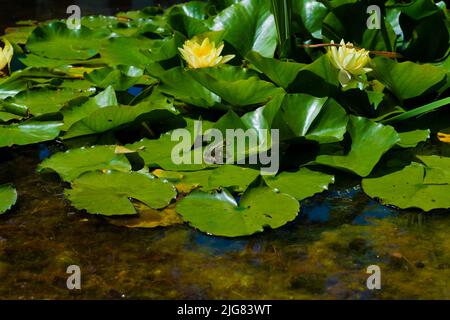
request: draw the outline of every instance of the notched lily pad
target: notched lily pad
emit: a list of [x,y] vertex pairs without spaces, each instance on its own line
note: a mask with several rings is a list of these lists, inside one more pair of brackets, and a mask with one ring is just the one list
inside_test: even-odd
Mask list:
[[76,30],[69,29],[65,23],[59,22],[51,22],[51,23],[37,27],[29,37],[26,45],[29,50],[34,53],[48,58],[63,59],[77,59],[82,60],[91,58],[97,54],[101,44],[101,40],[109,36],[110,32],[105,30],[101,30],[97,32],[83,26]]
[[399,133],[400,141],[396,144],[399,146],[403,148],[408,148],[415,147],[421,142],[423,142],[430,138],[430,130],[428,129],[426,130],[417,130]]
[[136,214],[136,209],[130,201],[130,199],[135,199],[155,209],[165,208],[176,195],[176,191],[173,185],[151,176],[137,172],[129,172],[129,173],[114,171],[110,171],[105,173],[99,172],[90,172],[83,175],[77,179],[72,183],[72,189],[66,189],[65,193],[73,206],[80,210],[85,210],[93,214],[100,214],[109,216],[116,215],[123,215]]
[[307,168],[302,168],[296,172],[283,172],[275,176],[264,176],[264,180],[269,187],[279,190],[280,192],[288,194],[294,197],[299,201],[314,195],[328,189],[329,184],[331,184],[335,182],[334,176],[311,170]]
[[89,148],[82,147],[77,149],[71,149],[65,152],[57,153],[44,161],[39,165],[38,170],[50,169],[56,172],[66,181],[72,181],[85,172],[99,170],[103,171],[110,170],[114,170],[128,172],[131,170],[131,166],[128,160],[124,154],[117,154],[116,150],[117,146],[93,146]]
[[295,219],[300,209],[299,202],[289,195],[275,192],[268,188],[263,186],[247,190],[238,203],[236,201],[233,196],[226,191],[209,193],[196,191],[189,195],[178,203],[176,209],[179,214],[192,226],[204,232],[218,236],[235,237],[249,235],[263,231],[264,227],[277,228]]
[[222,165],[215,169],[214,170],[209,179],[208,189],[230,188],[234,191],[239,192],[244,192],[251,183],[259,176],[260,172],[257,170],[250,168],[242,167],[234,165]]
[[386,152],[400,140],[399,136],[392,126],[385,126],[374,122],[366,118],[351,116],[348,128],[352,141],[350,152],[346,155],[319,155],[315,161],[316,163],[329,166],[347,171],[353,172],[363,177],[368,176],[383,154]]
[[369,178],[363,179],[362,184],[363,189],[369,196],[381,199],[382,204],[388,204],[393,205],[402,209],[411,208],[419,208],[425,211],[429,211],[435,209],[445,209],[450,208],[450,175],[448,172],[450,158],[438,157],[434,156],[430,157],[420,156],[419,158],[426,163],[426,166],[415,162],[401,170],[378,178]]
[[0,214],[2,214],[9,210],[16,203],[17,199],[17,192],[15,188],[13,186],[9,185],[0,185]]
[[4,125],[0,125],[0,147],[16,145],[26,145],[51,140],[58,136],[63,123],[55,121],[42,122],[30,120],[19,124]]

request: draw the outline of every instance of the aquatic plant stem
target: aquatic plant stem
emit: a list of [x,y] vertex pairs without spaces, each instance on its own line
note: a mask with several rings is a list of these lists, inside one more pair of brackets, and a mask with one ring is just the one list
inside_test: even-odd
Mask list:
[[406,112],[388,119],[385,119],[379,122],[383,123],[390,123],[405,120],[413,117],[420,116],[426,113],[431,112],[440,108],[446,106],[450,105],[450,97],[446,97],[448,98],[441,99],[433,102],[412,110]]

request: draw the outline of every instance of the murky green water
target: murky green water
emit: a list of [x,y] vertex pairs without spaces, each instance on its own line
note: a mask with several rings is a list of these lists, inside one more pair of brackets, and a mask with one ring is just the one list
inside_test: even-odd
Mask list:
[[[103,218],[75,212],[62,197],[63,186],[55,175],[35,173],[35,166],[39,161],[37,148],[17,149],[5,159],[0,159],[0,182],[13,182],[19,191],[19,201],[13,211],[0,217],[0,299],[85,299],[89,298],[188,299],[316,299],[408,299],[450,299],[450,213],[442,212],[431,215],[407,211],[399,212],[379,205],[365,196],[358,188],[332,190],[303,203],[302,212],[296,220],[283,228],[255,236],[231,240],[204,235],[185,226],[153,229],[129,229],[111,225]],[[69,291],[66,287],[66,267],[72,264],[80,265],[82,274],[82,290]],[[370,291],[366,286],[366,267],[375,264],[382,270],[382,289]]]

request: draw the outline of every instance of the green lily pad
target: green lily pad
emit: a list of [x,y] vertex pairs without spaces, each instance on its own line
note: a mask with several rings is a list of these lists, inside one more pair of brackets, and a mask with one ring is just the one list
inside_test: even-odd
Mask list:
[[220,66],[220,67],[196,69],[191,71],[192,76],[206,88],[234,106],[243,106],[267,102],[271,98],[276,95],[285,92],[280,88],[275,86],[269,82],[261,80],[257,77],[248,75],[240,68],[228,66]]
[[4,37],[12,43],[19,44],[26,44],[26,42],[29,37],[33,31],[36,27],[37,26],[19,26],[7,28],[5,31],[6,33]]
[[193,189],[198,188],[204,191],[216,190],[226,188],[235,192],[244,192],[248,187],[260,174],[258,170],[234,165],[220,165],[222,166],[195,171],[168,171],[157,169],[152,173],[160,178],[165,179],[175,184],[178,190],[187,193]]
[[321,111],[327,100],[327,98],[319,98],[304,94],[287,94],[285,97],[278,114],[274,121],[274,126],[280,129],[280,136],[285,138],[302,137],[306,135],[313,122]]
[[155,209],[165,208],[177,194],[173,185],[152,177],[148,175],[136,172],[123,172],[111,171],[106,173],[96,172],[90,172],[83,175],[77,179],[72,183],[72,189],[66,189],[65,193],[73,206],[80,210],[85,210],[93,214],[100,214],[109,216],[114,215],[121,215],[136,214],[136,210],[129,199],[135,199]]
[[42,122],[30,120],[19,124],[4,125],[0,125],[0,147],[19,145],[26,145],[51,140],[57,137],[63,124],[62,122],[52,121]]
[[61,68],[81,63],[80,60],[74,59],[63,59],[49,58],[30,53],[24,57],[20,57],[19,60],[25,65],[29,67],[55,68]]
[[445,79],[446,75],[445,69],[428,64],[418,64],[408,61],[400,63],[396,62],[393,60],[381,57],[376,57],[373,61],[374,76],[390,90],[400,99],[403,100],[419,96],[425,93],[441,83]]
[[322,143],[327,143],[341,141],[347,129],[348,116],[346,112],[334,99],[328,98],[320,98],[304,94],[287,94],[284,98],[273,120],[272,127],[280,130],[280,135],[281,139],[289,139],[297,137],[304,137],[309,140],[313,140]]
[[80,105],[67,106],[61,110],[64,118],[64,125],[61,129],[62,131],[66,131],[75,123],[90,115],[92,113],[101,108],[112,106],[118,106],[118,103],[114,89],[111,87],[107,87],[106,89],[95,96],[90,98],[85,102]]
[[38,170],[50,169],[58,173],[63,180],[71,182],[85,172],[91,171],[102,170],[100,171],[113,170],[127,172],[131,171],[131,166],[125,155],[116,153],[116,146],[94,146],[89,148],[82,147],[77,149],[71,149],[65,152],[60,152],[45,160],[39,165]]
[[22,119],[22,116],[14,114],[8,112],[0,111],[0,122],[7,122],[11,120],[18,120]]
[[423,162],[426,166],[426,174],[424,179],[424,183],[429,184],[450,184],[450,158],[446,157],[441,157],[436,155],[428,156],[419,156],[418,154],[417,158]]
[[424,130],[416,130],[405,132],[398,133],[400,138],[400,141],[396,144],[399,146],[403,148],[407,148],[416,147],[420,142],[424,142],[430,138],[430,131],[431,130],[428,129]]
[[311,63],[304,66],[298,73],[294,81],[291,82],[287,89],[288,92],[304,93],[319,97],[323,97],[334,96],[338,91],[339,86],[338,75],[338,70],[332,66],[330,61],[327,55],[323,55]]
[[[399,171],[377,178],[369,178],[363,179],[362,184],[363,190],[371,197],[380,199],[383,204],[393,205],[402,209],[411,208],[419,208],[425,211],[429,211],[435,209],[445,209],[450,208],[450,182],[448,173],[446,181],[429,179],[425,178],[429,175],[429,169],[425,166],[421,164],[413,162],[412,164]],[[446,165],[445,171],[448,172],[448,166],[449,160],[444,158],[443,160],[434,160]],[[430,167],[433,170],[441,170]]]
[[0,185],[0,214],[2,214],[9,210],[16,203],[17,199],[17,192],[15,188],[10,185]]
[[118,66],[114,68],[112,67],[107,67],[100,69],[95,70],[90,73],[85,74],[85,78],[98,87],[105,88],[111,85],[115,90],[122,91],[126,90],[134,85],[139,84],[148,85],[155,82],[155,79],[152,79],[148,76],[143,75],[145,70],[131,66]]
[[110,32],[105,30],[93,31],[83,26],[78,29],[69,29],[65,23],[59,22],[51,22],[51,23],[37,27],[32,33],[28,39],[26,46],[32,53],[49,58],[60,59],[76,59],[83,60],[88,59],[94,56],[98,53],[102,40],[109,36]]
[[151,173],[162,179],[165,179],[174,184],[180,193],[189,193],[193,190],[197,188],[204,189],[208,190],[210,176],[214,173],[215,169],[207,169],[195,171],[168,171],[157,169]]
[[[145,138],[135,143],[126,145],[125,147],[132,150],[136,150],[142,158],[147,166],[151,168],[155,167],[159,167],[165,170],[180,171],[194,171],[201,170],[211,165],[209,165],[203,162],[203,149],[201,148],[197,148],[189,152],[187,158],[191,159],[190,163],[184,163],[176,164],[172,159],[172,152],[179,143],[179,141],[171,141],[171,132],[163,135],[158,139],[147,139]],[[196,154],[202,161],[200,164],[194,163],[194,161]]]
[[189,195],[179,202],[176,207],[176,211],[192,226],[204,232],[218,236],[235,237],[249,235],[263,231],[265,227],[277,228],[295,219],[300,209],[299,202],[289,195],[281,193],[277,193],[266,187],[257,187],[246,191],[238,204],[231,194],[225,191],[220,192],[208,193],[197,191]]
[[279,190],[280,192],[288,194],[300,201],[328,189],[329,184],[331,184],[335,182],[334,176],[311,170],[307,168],[301,168],[296,172],[283,172],[275,176],[264,176],[264,180],[269,187]]
[[87,91],[65,88],[54,90],[46,88],[36,88],[31,90],[23,91],[16,95],[5,100],[5,103],[20,107],[27,108],[31,114],[35,116],[50,113],[57,112],[70,101],[78,98],[92,95],[96,91],[92,90],[85,90]]
[[262,56],[256,52],[249,52],[246,57],[252,64],[257,70],[261,72],[268,77],[275,83],[285,89],[287,89],[294,80],[299,72],[305,65],[300,63],[284,61],[272,58],[267,58]]
[[[145,101],[135,106],[110,106],[101,108],[91,113],[86,117],[78,121],[72,125],[63,138],[68,139],[81,136],[100,133],[116,129],[128,124],[132,123],[140,117],[153,112],[161,111],[161,117],[166,118],[172,114],[173,106],[166,101],[157,100],[155,101]],[[158,120],[156,113],[152,120]]]
[[374,122],[366,118],[353,116],[350,116],[350,121],[348,125],[348,131],[351,137],[352,141],[351,149],[347,155],[320,155],[316,158],[315,163],[324,165],[355,173],[363,177],[368,176],[378,162],[383,154],[386,152],[400,140],[399,136],[392,126],[385,126]]
[[321,2],[317,0],[301,0],[293,2],[293,9],[294,13],[298,15],[301,19],[302,23],[306,29],[313,37],[318,39],[322,39],[322,24],[324,19],[328,12],[327,7]]
[[149,70],[150,74],[161,80],[162,84],[157,87],[162,92],[171,95],[177,99],[191,104],[196,106],[208,108],[220,101],[219,97],[207,89],[194,79],[190,73],[180,67],[176,67],[165,71],[160,69],[156,74],[154,70]]
[[244,0],[232,5],[220,13],[214,18],[212,30],[217,31],[226,30],[225,40],[230,43],[244,56],[251,51],[255,51],[265,57],[273,57],[277,44],[277,33],[274,18],[270,10],[270,5],[269,1],[261,0]]
[[52,70],[45,68],[38,68],[30,67],[24,69],[13,72],[10,77],[4,78],[0,78],[0,99],[5,99],[9,97],[12,97],[19,93],[19,92],[27,90],[39,84],[47,84],[53,80],[57,80],[67,78],[73,78],[61,70]]
[[350,118],[344,108],[333,99],[329,98],[318,115],[314,120],[305,137],[306,139],[316,141],[322,144],[342,141],[347,130],[347,124]]
[[229,188],[237,192],[244,192],[247,188],[260,174],[259,170],[232,165],[223,165],[213,170],[213,172],[209,179],[209,183],[207,189]]
[[111,66],[116,66],[120,65],[133,66],[139,68],[145,68],[146,65],[151,63],[168,59],[175,56],[178,52],[177,51],[176,42],[174,38],[170,38],[162,40],[153,40],[143,37],[138,38],[130,37],[116,37],[109,39],[104,43],[100,50],[101,56],[106,63]]

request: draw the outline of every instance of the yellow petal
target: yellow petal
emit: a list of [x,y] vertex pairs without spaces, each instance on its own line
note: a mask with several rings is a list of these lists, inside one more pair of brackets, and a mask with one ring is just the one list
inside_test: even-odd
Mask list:
[[235,56],[230,56],[222,57],[221,53],[224,47],[224,43],[220,43],[219,47],[216,48],[216,44],[210,41],[207,37],[201,40],[197,37],[192,38],[194,39],[188,40],[184,43],[183,48],[179,48],[182,57],[188,64],[189,68],[198,68],[211,67],[215,66],[219,64],[225,63],[232,59]]
[[438,134],[437,132],[437,136],[438,138],[441,142],[450,143],[450,134],[447,134],[439,132]]
[[343,69],[339,71],[339,77],[338,75],[339,81],[344,88],[350,82],[352,78],[352,77],[350,73]]

